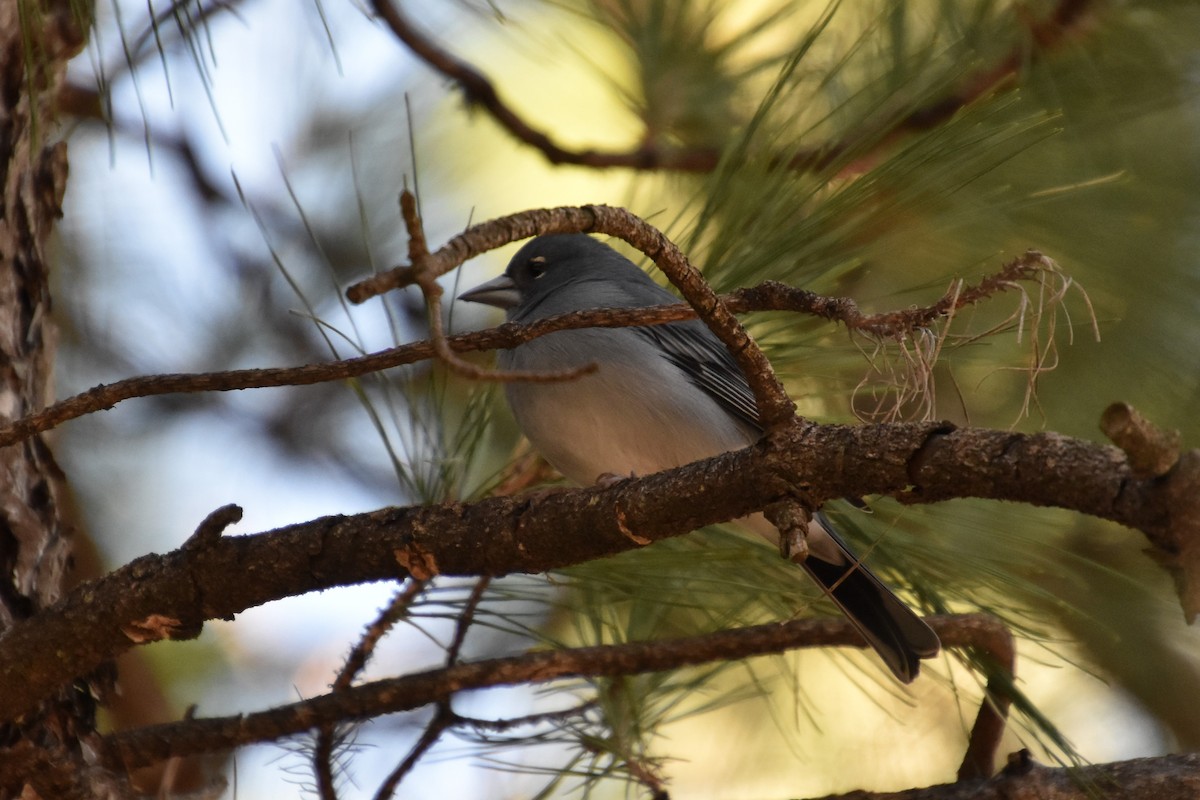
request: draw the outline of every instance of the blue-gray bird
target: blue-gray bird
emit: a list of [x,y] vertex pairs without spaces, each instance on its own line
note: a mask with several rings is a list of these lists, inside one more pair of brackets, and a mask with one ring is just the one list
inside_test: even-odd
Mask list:
[[[569,479],[588,486],[602,476],[654,473],[751,445],[762,433],[753,392],[726,347],[700,320],[689,320],[648,327],[596,328],[554,332],[497,355],[502,369],[550,372],[596,363],[597,370],[578,379],[559,382],[506,382],[506,397],[519,427],[543,457]],[[645,307],[679,302],[633,263],[600,241],[582,234],[537,236],[518,251],[502,275],[460,295],[460,299],[504,308],[508,320],[526,323],[559,314],[587,309]],[[809,554],[801,565],[843,611],[901,682],[910,682],[918,675],[920,659],[934,656],[941,646],[935,633],[856,558],[820,514],[807,531]],[[760,514],[738,522],[777,543],[778,531]]]

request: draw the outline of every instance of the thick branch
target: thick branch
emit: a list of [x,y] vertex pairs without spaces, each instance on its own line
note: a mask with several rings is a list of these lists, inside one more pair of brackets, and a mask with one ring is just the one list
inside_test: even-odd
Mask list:
[[1200,754],[1188,753],[1075,768],[1052,768],[1032,763],[1023,753],[1015,756],[1012,765],[994,778],[940,785],[897,792],[873,793],[857,791],[842,795],[826,797],[822,800],[1095,800],[1099,798],[1120,798],[1124,800],[1192,800],[1200,795]]
[[437,574],[499,576],[516,572],[543,572],[632,549],[642,542],[665,538],[745,515],[796,496],[814,505],[831,498],[869,494],[891,495],[905,502],[933,502],[959,497],[979,497],[1062,507],[1139,528],[1168,559],[1178,552],[1195,524],[1195,503],[1181,503],[1179,497],[1200,497],[1200,454],[1188,452],[1174,471],[1159,479],[1134,477],[1120,450],[1053,434],[1022,434],[929,424],[884,424],[850,427],[795,424],[772,434],[753,447],[640,479],[537,497],[493,498],[475,503],[389,509],[353,516],[324,518],[255,536],[227,537],[163,555],[148,555],[97,581],[82,585],[62,602],[0,636],[0,720],[17,717],[53,689],[136,644],[158,639],[195,637],[206,619],[229,618],[254,605],[333,586],[407,576],[422,578]]

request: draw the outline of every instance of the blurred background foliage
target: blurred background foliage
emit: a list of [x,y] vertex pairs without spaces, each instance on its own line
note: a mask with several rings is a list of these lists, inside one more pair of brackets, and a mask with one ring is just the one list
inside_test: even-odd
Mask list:
[[[414,290],[348,309],[340,291],[358,276],[402,262],[406,248],[395,197],[404,184],[417,189],[433,246],[473,221],[535,207],[603,202],[626,206],[668,232],[721,290],[773,279],[857,300],[868,312],[932,303],[958,278],[972,283],[1029,247],[1044,251],[1075,283],[1055,316],[1013,324],[1022,294],[1003,295],[954,319],[932,378],[933,415],[963,423],[1093,437],[1102,408],[1123,399],[1196,445],[1200,287],[1200,2],[896,1],[838,3],[766,0],[509,0],[400,4],[421,31],[492,78],[507,104],[566,147],[703,149],[720,157],[702,174],[554,166],[507,135],[354,3],[268,1],[151,3],[100,0],[91,48],[72,67],[71,178],[59,245],[60,397],[129,375],[307,363],[424,337],[425,312]],[[461,731],[435,747],[400,795],[526,796],[584,785],[603,797],[631,792],[623,777],[661,776],[680,797],[806,796],[855,788],[899,788],[951,779],[978,696],[978,679],[948,658],[907,691],[895,687],[869,655],[816,652],[620,681],[477,693],[455,702],[458,713],[496,719],[585,703],[580,714],[509,732]],[[479,497],[501,481],[522,445],[497,393],[421,365],[352,384],[139,400],[65,426],[56,443],[101,565],[177,546],[208,511],[230,501],[246,507],[245,532],[387,505]],[[1029,745],[1048,758],[1118,759],[1200,746],[1200,720],[1181,699],[1200,693],[1200,636],[1184,624],[1168,575],[1144,555],[1138,534],[1061,512],[963,501],[913,509],[878,500],[872,514],[840,514],[889,578],[930,610],[993,610],[1021,632],[1020,686],[1071,745],[1026,718],[1015,720],[1004,751]],[[825,604],[766,548],[714,530],[545,578],[515,577],[490,586],[465,645],[468,658],[552,645],[646,639],[791,616]],[[204,714],[230,713],[324,692],[352,639],[392,591],[378,585],[295,599],[209,626],[200,641],[150,647],[126,664],[125,699],[112,724],[176,717],[191,702]],[[767,314],[747,318],[806,416],[853,421],[891,391],[886,369],[928,343],[870,343],[815,319]],[[428,590],[368,673],[390,674],[437,665],[472,586],[444,580]],[[420,734],[428,712],[380,720],[362,729],[343,762],[344,796],[366,794]],[[296,795],[309,783],[301,744],[238,753],[236,797]],[[446,277],[447,288],[467,287],[504,267],[510,247]],[[1050,364],[1027,404],[1031,348],[1051,343]],[[458,330],[498,321],[477,306],[450,309]],[[1063,31],[1045,23],[1067,8],[1075,15]],[[1016,73],[998,84],[987,79],[1007,63]]]

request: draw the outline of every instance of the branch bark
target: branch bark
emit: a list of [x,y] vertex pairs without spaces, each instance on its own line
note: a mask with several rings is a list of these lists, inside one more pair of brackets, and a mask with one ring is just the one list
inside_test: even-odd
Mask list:
[[542,496],[493,498],[474,503],[385,509],[365,514],[324,518],[258,535],[204,540],[168,554],[145,556],[101,579],[82,586],[35,619],[15,625],[0,638],[0,721],[16,718],[57,687],[132,646],[160,639],[195,637],[207,619],[229,618],[251,606],[328,587],[411,575],[419,580],[436,574],[487,576],[542,572],[632,549],[640,543],[665,538],[745,515],[785,499],[800,498],[814,507],[827,499],[863,493],[887,495],[912,504],[975,497],[1066,508],[1140,529],[1167,560],[1195,545],[1196,498],[1200,496],[1200,455],[1191,450],[1168,475],[1153,479],[1135,477],[1120,450],[1050,433],[1032,435],[930,424],[819,426],[797,421],[749,448],[636,480]]
[[[547,682],[576,677],[608,677],[670,670],[715,661],[730,661],[802,648],[835,646],[866,647],[861,635],[843,618],[823,618],[773,623],[682,638],[544,651],[467,663],[453,663],[441,668],[344,688],[326,695],[256,713],[206,719],[191,719],[108,735],[104,743],[104,758],[115,768],[136,768],[162,760],[294,736],[333,722],[363,721],[383,714],[412,710],[433,703],[445,703],[461,691],[500,686]],[[982,615],[950,615],[927,618],[947,647],[997,648],[997,659],[1011,659],[1011,639],[1005,639],[1007,631],[993,618]],[[977,740],[989,743],[987,775],[998,738],[991,738],[995,695],[984,700],[972,736],[968,760],[985,754],[972,751]]]
[[874,793],[858,791],[827,797],[821,800],[1094,800],[1098,797],[1118,797],[1124,800],[1191,800],[1200,795],[1200,754],[1189,753],[1072,768],[1051,768],[1035,763],[1024,753],[1017,753],[1007,768],[994,778],[940,785],[897,792]]
[[[56,335],[51,308],[47,246],[61,211],[68,166],[65,142],[55,141],[54,99],[63,82],[67,61],[84,46],[87,23],[83,4],[66,0],[0,3],[0,157],[0,399],[3,417],[14,417],[43,406],[50,397]],[[57,601],[62,592],[69,564],[71,527],[66,515],[66,480],[42,438],[29,438],[19,446],[0,449],[0,629],[9,632]],[[120,791],[83,762],[80,743],[94,731],[94,700],[87,684],[89,669],[76,671],[77,685],[60,680],[26,706],[24,719],[5,719],[0,734],[14,761],[24,761],[31,767],[24,773],[0,773],[0,796],[74,798]]]

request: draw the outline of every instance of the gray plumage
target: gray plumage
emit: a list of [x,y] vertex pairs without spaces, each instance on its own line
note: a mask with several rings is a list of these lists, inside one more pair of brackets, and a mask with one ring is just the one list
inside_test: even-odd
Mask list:
[[[755,399],[739,367],[720,340],[698,319],[645,327],[585,329],[555,332],[498,354],[499,367],[512,370],[558,371],[594,362],[599,369],[577,380],[547,383],[519,382],[505,384],[506,397],[520,427],[537,450],[571,481],[587,486],[603,475],[649,474],[748,446],[761,436]],[[461,299],[504,308],[510,321],[527,322],[583,309],[644,307],[679,302],[633,263],[597,240],[583,234],[545,235],[528,242],[513,258],[503,275],[461,295]],[[810,554],[803,566],[841,608],[900,680],[910,682],[919,672],[919,659],[936,655],[940,645],[933,631],[856,559],[828,525],[814,522],[808,533]],[[759,514],[739,522],[774,542],[778,531]]]

